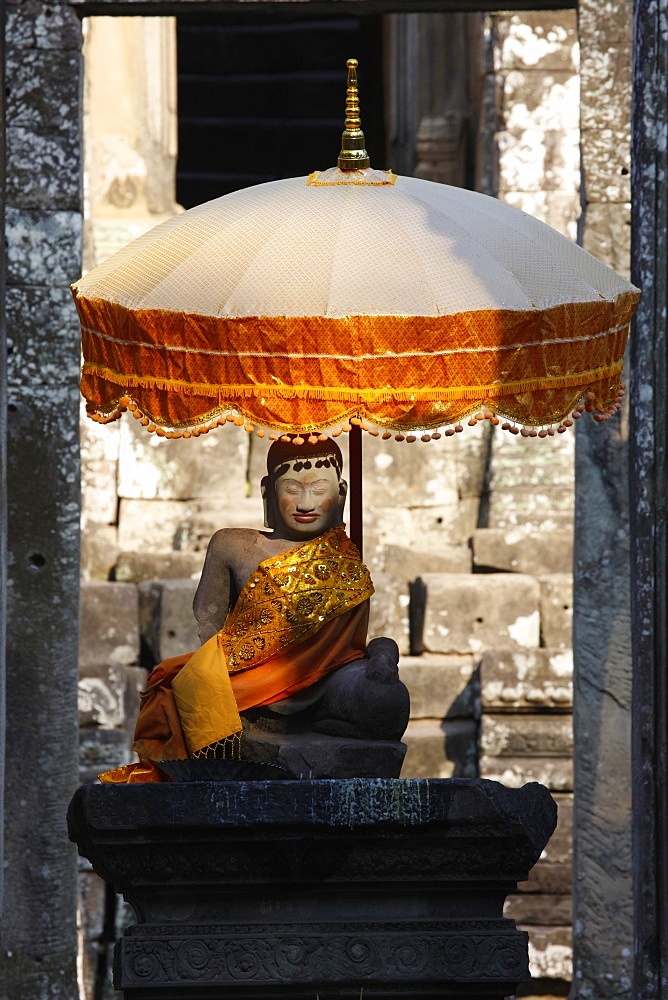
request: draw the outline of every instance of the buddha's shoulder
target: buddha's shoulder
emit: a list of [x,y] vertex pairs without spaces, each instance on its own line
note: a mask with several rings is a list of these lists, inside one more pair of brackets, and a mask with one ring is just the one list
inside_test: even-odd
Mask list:
[[223,548],[227,549],[240,547],[245,548],[249,546],[255,546],[260,538],[261,534],[257,529],[233,527],[225,527],[217,530],[212,536],[209,543],[210,547],[218,549]]

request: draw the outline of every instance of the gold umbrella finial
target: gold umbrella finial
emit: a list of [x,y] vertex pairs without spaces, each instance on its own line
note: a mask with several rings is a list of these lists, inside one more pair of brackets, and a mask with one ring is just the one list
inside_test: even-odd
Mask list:
[[348,76],[346,98],[346,107],[345,128],[342,134],[342,146],[338,159],[338,166],[340,170],[345,171],[360,170],[369,168],[370,162],[369,156],[365,148],[365,138],[361,126],[357,79],[357,71],[358,61],[350,58],[347,62]]

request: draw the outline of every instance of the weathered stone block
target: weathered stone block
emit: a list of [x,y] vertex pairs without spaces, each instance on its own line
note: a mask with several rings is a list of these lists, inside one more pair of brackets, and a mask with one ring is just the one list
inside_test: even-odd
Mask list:
[[82,499],[82,531],[85,535],[87,526],[91,521],[95,526],[116,524],[118,509],[117,478],[120,431],[120,421],[107,425],[100,425],[87,418],[82,404],[82,411],[80,431],[81,441],[82,481],[81,485]]
[[557,14],[550,11],[540,11],[532,12],[524,10],[520,13],[496,15],[495,22],[498,42],[495,53],[497,71],[522,66],[529,70],[535,69],[538,64],[541,72],[567,70],[576,73],[578,68],[576,52],[577,39],[577,24],[575,12],[561,9]]
[[572,721],[570,716],[557,715],[547,716],[520,715],[514,716],[506,714],[496,716],[486,713],[481,720],[481,733],[480,738],[481,752],[490,757],[565,757],[573,753]]
[[125,701],[123,668],[101,664],[96,666],[87,666],[81,669],[78,685],[78,699],[79,725],[84,727],[97,726],[104,728],[115,728],[123,725]]
[[[627,203],[631,198],[630,172],[631,168],[631,151],[630,134],[627,122],[605,128],[593,128],[587,132],[587,141],[583,146],[582,168],[588,198],[593,202]],[[630,60],[630,51],[626,54]]]
[[402,740],[408,748],[401,773],[403,778],[422,777],[435,777],[444,778],[459,777],[472,778],[477,776],[477,724],[472,720],[446,720],[440,723],[433,721],[418,720],[410,722]]
[[[30,128],[8,127],[7,132],[7,156],[13,165],[7,176],[7,201],[15,206],[24,206],[32,209],[39,207],[46,209],[76,209],[80,198],[79,173],[74,169],[80,150],[79,135],[77,131],[47,134],[37,133]],[[35,169],[36,162],[40,164],[40,170]]]
[[424,574],[423,579],[427,587],[427,597],[424,630],[424,644],[426,651],[441,653],[479,653],[490,647],[514,645],[525,647],[537,646],[539,641],[539,589],[537,581],[528,576],[505,574],[491,574],[470,576],[450,574]]
[[563,927],[529,927],[529,960],[532,978],[549,979],[570,981],[572,977],[572,946],[571,941],[572,933],[570,925]]
[[399,585],[396,580],[388,575],[374,571],[373,576],[375,592],[370,601],[370,613],[368,633],[369,640],[378,636],[388,636],[396,641],[401,653],[407,653],[409,648],[408,613],[408,594],[406,585]]
[[540,864],[571,864],[573,857],[573,794],[567,793],[565,794],[555,794],[554,798],[558,808],[558,817],[557,826],[549,842],[546,846],[541,857]]
[[454,524],[453,536],[452,541],[466,544],[477,527],[480,520],[480,510],[481,508],[480,497],[469,496],[460,498],[457,518]]
[[192,607],[194,595],[197,585],[196,581],[187,580],[170,580],[148,581],[138,585],[139,595],[141,630],[142,636],[156,663],[166,658],[194,651],[199,647],[200,643]]
[[547,532],[530,532],[485,528],[476,530],[472,538],[473,562],[475,567],[481,569],[520,573],[536,576],[552,573],[568,573],[572,571],[573,551],[573,534],[571,530],[564,529]]
[[495,650],[487,650],[482,657],[480,667],[481,699],[483,712],[508,712],[549,710],[571,711],[573,702],[572,680],[573,672],[573,659],[571,650],[560,651],[547,649],[523,650]]
[[79,668],[96,666],[102,663],[115,667],[137,663],[139,658],[139,620],[137,588],[133,585],[98,581],[83,582],[81,589],[81,621],[79,647]]
[[94,782],[100,772],[128,763],[136,762],[137,758],[135,754],[131,752],[127,733],[122,729],[98,729],[79,730],[79,779],[82,784]]
[[412,719],[478,718],[480,710],[479,684],[476,659],[471,655],[446,655],[426,654],[422,656],[402,656],[399,666],[401,679],[408,689],[410,694]]
[[527,892],[550,894],[566,894],[570,892],[572,887],[573,873],[571,864],[561,864],[543,865],[540,861],[532,871],[528,879],[523,885],[523,890]]
[[384,562],[385,547],[396,545],[399,540],[404,544],[423,551],[427,550],[435,552],[448,551],[451,546],[466,543],[466,538],[461,526],[461,513],[458,501],[448,505],[409,508],[377,507],[367,513],[365,524],[364,557],[368,562],[376,549],[383,548],[377,555]]
[[608,266],[624,276],[629,275],[629,261],[631,226],[630,203],[592,203],[587,205],[583,244],[584,249],[591,253]]
[[[579,150],[580,133],[576,128],[560,131],[540,125],[541,120],[546,117],[539,108],[531,112],[527,111],[516,127],[496,134],[499,148],[499,165],[503,178],[499,193],[505,194],[506,190],[515,191],[572,191],[578,180]],[[562,86],[564,101],[569,99],[568,89]],[[523,80],[518,89],[525,89],[530,85]],[[578,103],[570,97],[576,116]],[[515,113],[513,121],[520,117]],[[507,100],[513,100],[510,94]]]
[[67,285],[80,270],[80,248],[82,229],[81,215],[75,211],[21,210],[7,205],[6,212],[7,263],[7,278],[11,284],[52,286]]
[[436,506],[455,507],[458,499],[457,466],[454,450],[441,446],[443,442],[431,442],[425,447],[420,441],[410,444],[376,439],[364,444],[363,454],[364,504],[374,507],[423,507]]
[[116,543],[117,531],[114,526],[107,524],[97,524],[87,519],[81,535],[81,555],[80,572],[82,581],[109,581],[112,577],[118,551]]
[[78,684],[79,727],[100,727],[106,729],[123,727],[129,736],[133,731],[139,707],[139,693],[145,686],[147,674],[145,669],[140,667],[117,666],[101,665],[82,667]]
[[80,870],[78,874],[78,910],[79,938],[78,953],[80,984],[83,988],[81,1000],[93,1000],[100,959],[100,942],[103,938],[106,910],[106,884],[93,870]]
[[453,449],[457,465],[457,482],[460,504],[468,500],[474,501],[470,506],[477,511],[477,502],[486,489],[487,467],[493,427],[484,420],[475,427],[467,427],[465,433],[455,435],[448,440],[446,446]]
[[[14,403],[20,390],[27,392],[32,402],[41,390],[53,400],[54,386],[62,387],[63,391],[74,390],[80,379],[80,330],[69,289],[60,287],[7,288],[5,305],[8,337],[8,378]],[[35,336],[34,329],[40,329],[40,337]]]
[[435,551],[399,545],[387,545],[384,550],[385,562],[384,569],[387,574],[403,581],[411,581],[426,572],[439,573],[470,573],[472,561],[471,549],[463,545],[444,545]]
[[125,551],[119,554],[114,565],[114,580],[138,584],[149,580],[180,579],[194,579],[200,577],[204,556],[202,552],[168,550],[166,551],[144,552]]
[[566,926],[570,925],[572,918],[572,896],[569,894],[525,893],[509,896],[504,907],[504,916],[509,919],[515,920],[518,925],[526,927],[532,925]]
[[[517,132],[535,129],[547,142],[554,141],[555,149],[559,155],[559,148],[577,140],[579,128],[579,79],[576,69],[571,65],[545,73],[542,67],[522,66],[515,67],[501,77],[502,101],[501,110],[507,128]],[[537,178],[541,177],[535,161],[533,175]],[[569,163],[569,171],[573,170],[574,164]]]
[[[72,82],[77,78],[81,63],[80,52],[70,49],[57,49],[48,55],[51,71],[49,75],[50,85],[47,89],[40,84],[43,79],[41,72],[46,54],[38,48],[28,50],[11,46],[8,51],[7,68],[7,121],[10,128],[28,129],[43,134],[47,132],[70,132],[75,139],[79,135],[79,126],[75,106],[72,102]],[[80,149],[73,149],[72,164],[78,160]],[[70,165],[71,183],[75,182],[77,172]]]
[[540,594],[541,634],[543,645],[549,648],[560,649],[569,649],[572,645],[573,597],[573,580],[571,574],[551,574],[540,578]]
[[[225,508],[246,500],[246,472],[248,441],[249,435],[232,426],[220,428],[208,434],[190,440],[176,439],[170,440],[149,435],[137,420],[125,418],[121,422],[121,439],[118,493],[122,498],[173,500],[193,500],[221,497],[221,516],[225,516]],[[251,485],[259,497],[259,482]]]
[[570,529],[573,522],[573,493],[555,488],[537,490],[532,487],[516,487],[512,489],[494,489],[490,495],[488,527],[500,529],[513,529],[522,528],[528,532],[549,531],[556,529]]
[[[582,127],[587,133],[587,139],[583,146],[583,154],[587,155],[592,136],[591,131],[608,127],[623,130],[622,148],[616,151],[614,144],[607,147],[605,160],[609,163],[610,153],[614,151],[624,157],[630,144],[630,134],[628,114],[631,96],[632,51],[631,39],[618,41],[612,39],[600,46],[591,46],[581,67]],[[586,188],[587,196],[591,197],[588,178]],[[598,196],[591,199],[598,201]]]
[[[585,50],[586,58],[582,60],[581,69],[599,51],[612,44],[631,40],[633,20],[629,15],[628,3],[623,0],[615,0],[602,6],[595,2],[583,3],[578,9],[578,25],[581,47]],[[583,87],[582,100],[587,101],[587,92]]]
[[484,754],[480,760],[480,776],[500,782],[509,787],[520,787],[529,782],[539,782],[553,791],[562,792],[573,791],[573,770],[572,759],[537,757],[514,758],[510,757],[491,757]]
[[6,33],[14,49],[26,49],[47,50],[49,60],[53,51],[57,52],[63,49],[72,49],[79,53],[81,46],[81,21],[71,6],[58,3],[45,3],[40,0],[28,0],[24,2],[7,4],[6,25]]
[[263,516],[261,502],[259,498],[237,501],[233,504],[210,500],[193,501],[122,499],[119,506],[119,548],[123,550],[145,551],[174,549],[204,552],[213,533],[221,527],[247,527],[263,530]]
[[512,435],[495,429],[492,447],[490,488],[530,487],[542,490],[553,487],[572,491],[574,480],[574,460],[575,438],[572,432],[539,440]]

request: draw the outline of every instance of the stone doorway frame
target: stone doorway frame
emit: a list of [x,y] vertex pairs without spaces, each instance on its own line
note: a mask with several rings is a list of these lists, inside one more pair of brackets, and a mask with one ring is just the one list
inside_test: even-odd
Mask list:
[[[21,370],[10,386],[7,379],[7,321],[2,312],[0,411],[0,706],[5,736],[0,768],[6,806],[0,836],[5,832],[6,886],[6,954],[0,958],[8,995],[76,997],[74,856],[63,848],[64,805],[76,783],[76,717],[78,570],[78,327],[71,314],[67,285],[78,273],[81,231],[80,128],[80,17],[96,15],[174,15],[184,11],[235,9],[242,0],[98,0],[90,2],[7,0],[3,8],[8,35],[0,50],[3,76],[24,95],[6,98],[10,114],[8,142],[0,144],[0,214],[10,242],[0,265],[0,288]],[[633,280],[645,290],[637,316],[631,354],[633,373],[629,437],[631,594],[634,690],[632,739],[634,932],[635,960],[634,983],[620,984],[608,996],[668,997],[668,686],[666,454],[668,447],[666,352],[668,192],[668,40],[665,32],[666,0],[637,0],[635,7],[633,153]],[[475,0],[307,0],[313,13],[394,13],[479,11],[485,5]],[[593,441],[587,430],[580,434],[579,447],[600,468],[612,517],[624,508],[625,485],[604,475],[619,442],[607,435]],[[583,465],[576,476],[577,542],[586,553],[598,533]],[[505,0],[504,11],[574,6],[570,2]],[[295,0],[255,0],[254,11],[285,10]],[[587,573],[576,575],[576,601],[586,608]],[[580,617],[580,637],[586,637],[587,614]],[[575,982],[574,996],[591,996]],[[33,873],[47,872],[32,883]]]

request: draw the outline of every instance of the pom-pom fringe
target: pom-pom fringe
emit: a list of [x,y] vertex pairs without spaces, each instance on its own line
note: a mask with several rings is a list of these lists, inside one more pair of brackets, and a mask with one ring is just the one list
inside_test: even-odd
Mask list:
[[[205,434],[217,427],[230,423],[262,438],[267,436],[270,441],[282,440],[299,446],[306,441],[312,444],[326,439],[328,434],[334,438],[351,431],[354,425],[372,436],[387,440],[394,437],[394,441],[412,443],[419,439],[425,443],[462,432],[464,428],[460,421],[441,430],[425,430],[419,434],[419,428],[411,429],[405,433],[371,425],[358,416],[352,416],[344,423],[326,432],[318,427],[295,432],[288,428],[270,428],[258,427],[247,417],[235,410],[204,416],[201,423],[184,427],[171,426],[153,415],[144,413],[134,399],[124,394],[108,411],[96,410],[89,403],[88,416],[96,422],[106,424],[117,419],[125,412],[130,412],[148,432],[169,439],[187,439]],[[471,414],[467,424],[473,427],[484,420],[514,435],[542,439],[566,432],[585,413],[590,413],[596,422],[606,422],[618,412],[624,396],[624,386],[620,385],[615,401],[605,408],[592,391],[587,392],[577,407],[557,425],[538,426],[518,424],[511,419],[503,420],[487,406]]]

